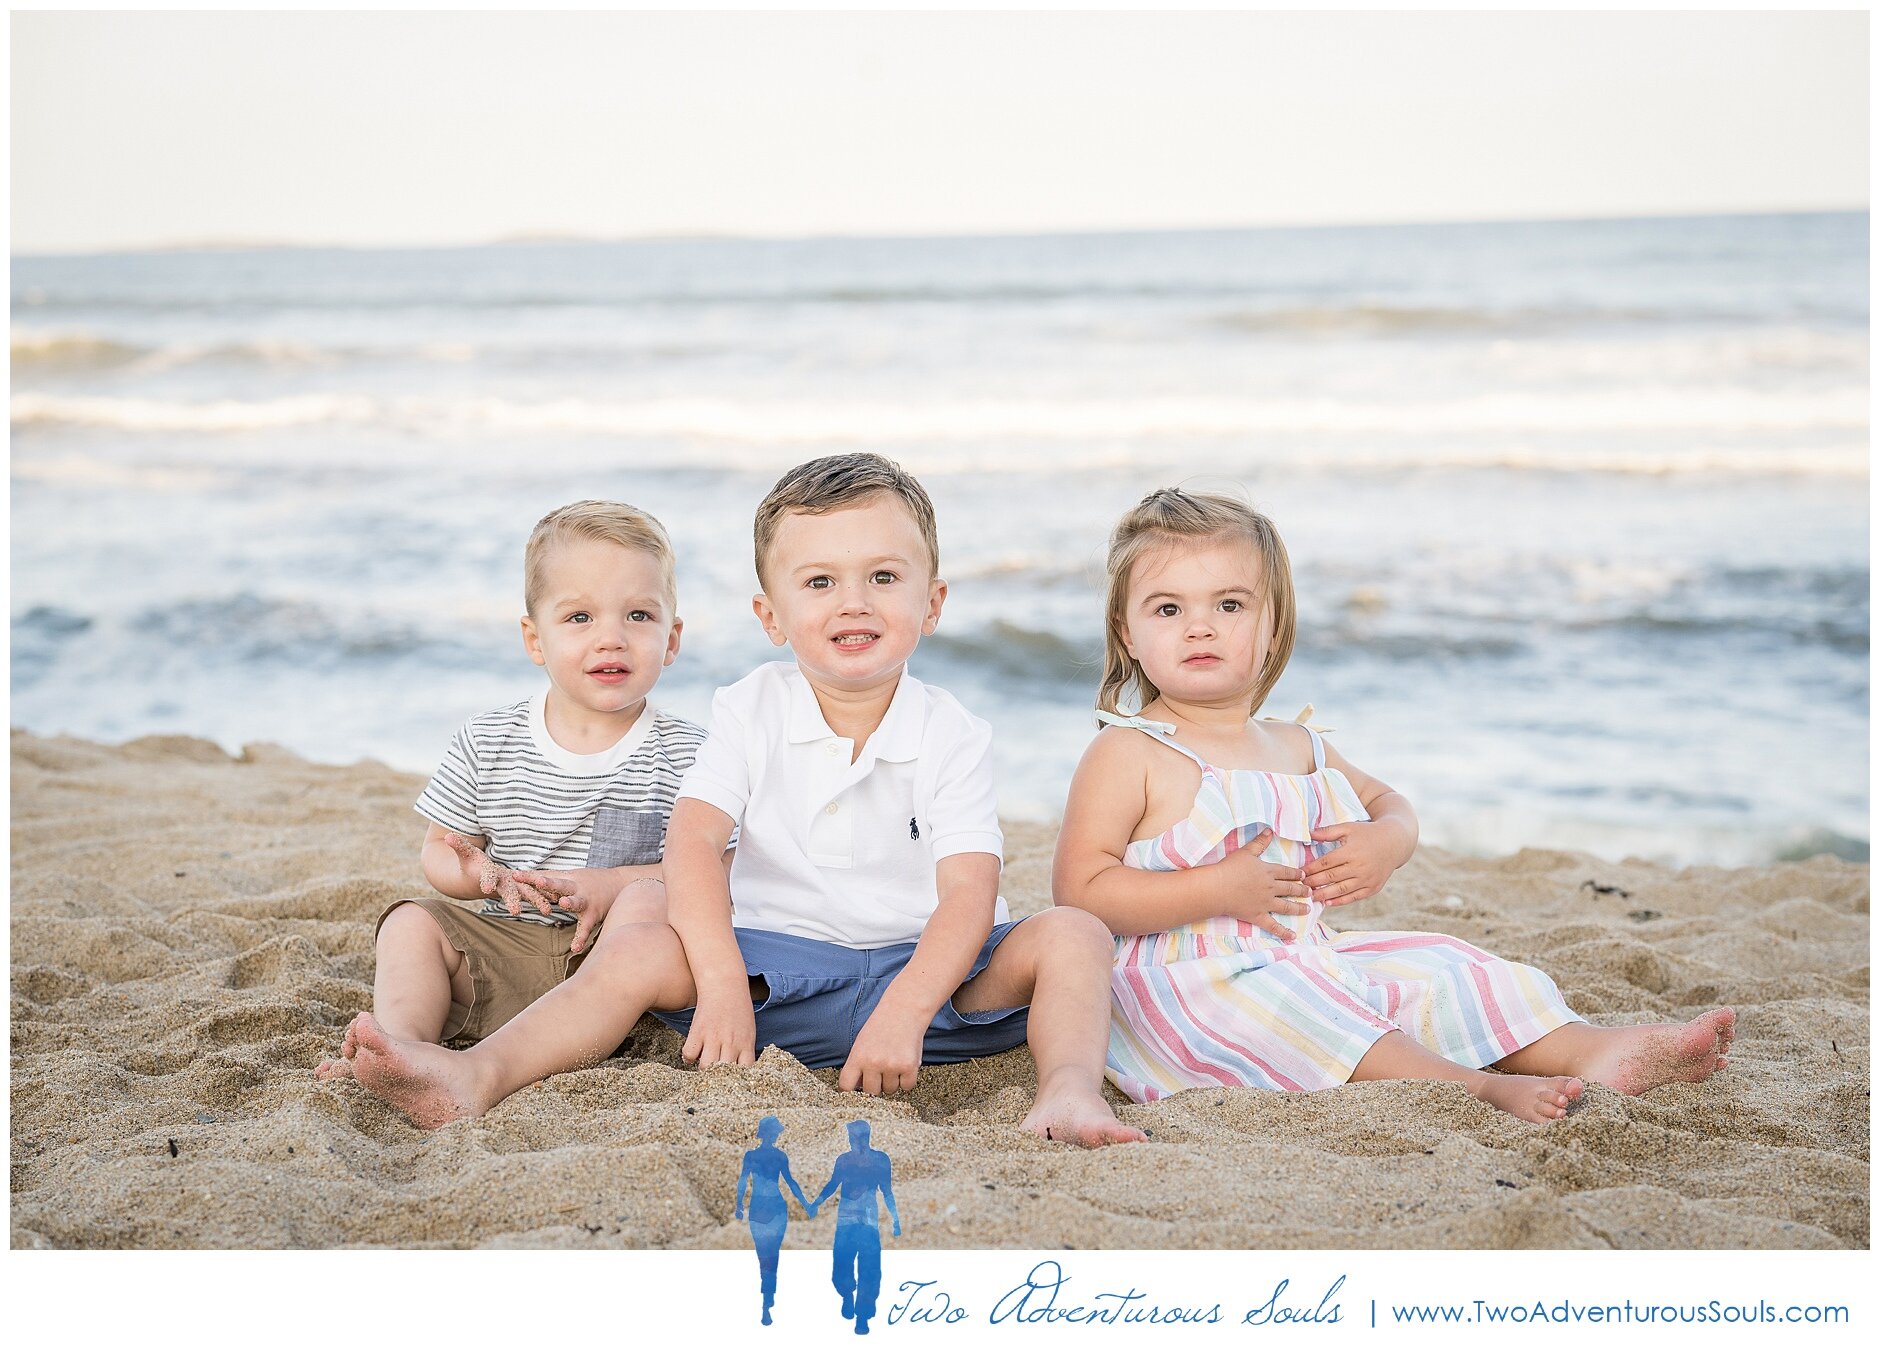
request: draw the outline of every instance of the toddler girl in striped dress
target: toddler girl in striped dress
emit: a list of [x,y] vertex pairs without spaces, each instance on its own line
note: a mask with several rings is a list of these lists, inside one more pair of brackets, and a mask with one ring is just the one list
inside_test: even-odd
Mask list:
[[[1100,693],[1099,732],[1074,776],[1053,869],[1054,900],[1098,915],[1116,936],[1108,1075],[1132,1099],[1145,1101],[1202,1085],[1315,1091],[1353,1080],[1413,1078],[1462,1082],[1475,1097],[1532,1123],[1559,1119],[1591,1080],[1634,1095],[1670,1081],[1699,1081],[1725,1066],[1735,1015],[1724,1007],[1682,1023],[1601,1028],[1577,1017],[1548,976],[1447,935],[1334,930],[1324,912],[1374,895],[1415,849],[1418,823],[1406,798],[1356,767],[1307,727],[1252,719],[1289,660],[1296,625],[1289,557],[1270,520],[1230,496],[1155,491],[1120,521],[1110,543],[1105,672]],[[1118,703],[1133,690],[1141,711],[1124,716]]]

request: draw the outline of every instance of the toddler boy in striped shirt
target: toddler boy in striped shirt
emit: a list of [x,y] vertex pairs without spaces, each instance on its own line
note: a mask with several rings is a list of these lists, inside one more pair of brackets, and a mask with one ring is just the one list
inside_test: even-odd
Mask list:
[[[680,647],[673,552],[663,527],[645,512],[616,502],[582,501],[554,510],[536,525],[525,551],[524,647],[546,674],[546,687],[528,699],[472,717],[456,734],[415,808],[431,821],[420,852],[424,877],[442,897],[407,899],[390,905],[378,919],[372,1020],[388,1036],[431,1044],[482,1039],[574,972],[607,920],[664,921],[666,912],[660,859],[677,788],[706,733],[698,726],[653,708],[647,696]],[[340,1060],[320,1064],[322,1078],[349,1072],[361,1017],[349,1027]]]

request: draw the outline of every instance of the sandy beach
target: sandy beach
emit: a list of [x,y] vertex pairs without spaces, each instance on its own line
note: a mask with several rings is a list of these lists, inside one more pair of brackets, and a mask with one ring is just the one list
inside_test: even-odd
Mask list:
[[[677,1038],[649,1021],[610,1062],[527,1088],[482,1118],[422,1134],[353,1082],[316,1083],[312,1067],[337,1051],[344,1024],[371,1001],[372,923],[384,903],[419,890],[415,797],[424,780],[372,762],[334,768],[261,745],[234,756],[198,738],[150,737],[115,746],[12,733],[11,1232],[14,1247],[604,1246],[749,1249],[746,1230],[731,1218],[732,1187],[759,1117],[777,1113],[798,1178],[813,1195],[858,1115],[893,1158],[906,1247],[1253,1248],[1283,1247],[1855,1248],[1869,1245],[1869,867],[1825,857],[1761,868],[1674,870],[1542,849],[1484,861],[1424,848],[1379,898],[1339,913],[1341,926],[1449,931],[1549,971],[1588,1019],[1616,1023],[1687,1018],[1726,1001],[1740,1016],[1729,1069],[1701,1087],[1674,1086],[1634,1098],[1596,1087],[1557,1125],[1530,1127],[1473,1101],[1457,1086],[1377,1083],[1306,1095],[1204,1090],[1123,1111],[1152,1141],[1094,1152],[1043,1143],[1017,1131],[1033,1079],[1026,1051],[926,1072],[911,1099],[869,1100],[771,1050],[753,1068],[702,1073],[681,1066]],[[1047,906],[1052,827],[1010,825],[1005,893],[1018,914]],[[790,1247],[828,1246],[832,1220],[793,1224]]]

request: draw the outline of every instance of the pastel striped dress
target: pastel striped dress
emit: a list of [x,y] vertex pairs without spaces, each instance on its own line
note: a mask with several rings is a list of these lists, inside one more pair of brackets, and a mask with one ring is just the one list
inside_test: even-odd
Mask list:
[[[1343,1084],[1374,1042],[1395,1029],[1459,1065],[1480,1069],[1577,1019],[1547,975],[1449,936],[1419,933],[1335,931],[1314,902],[1307,914],[1281,918],[1297,935],[1292,944],[1247,921],[1224,915],[1160,933],[1116,938],[1107,1075],[1131,1100],[1148,1101],[1194,1087],[1247,1086],[1276,1090],[1317,1090]],[[1215,767],[1173,740],[1174,725],[1098,712],[1102,722],[1139,729],[1201,765],[1202,781],[1191,813],[1159,837],[1129,844],[1122,863],[1138,870],[1176,870],[1216,863],[1272,826],[1275,834],[1262,858],[1296,867],[1332,847],[1312,839],[1315,828],[1369,818],[1344,774],[1325,768],[1322,740],[1310,730],[1315,770],[1303,775]]]

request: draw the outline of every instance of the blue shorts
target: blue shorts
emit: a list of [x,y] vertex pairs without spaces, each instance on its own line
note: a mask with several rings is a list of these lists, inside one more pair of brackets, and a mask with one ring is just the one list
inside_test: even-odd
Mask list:
[[[910,959],[916,946],[910,943],[865,950],[776,932],[739,928],[734,931],[749,977],[764,980],[769,996],[755,1003],[757,1052],[774,1044],[811,1068],[838,1067],[847,1061],[852,1045],[886,990]],[[1026,1041],[1027,1006],[961,1015],[949,998],[935,1015],[923,1040],[922,1064],[953,1063],[1010,1050]],[[987,967],[993,951],[1016,922],[995,925],[964,980],[971,980]],[[681,1034],[689,1031],[695,1008],[652,1014]]]

